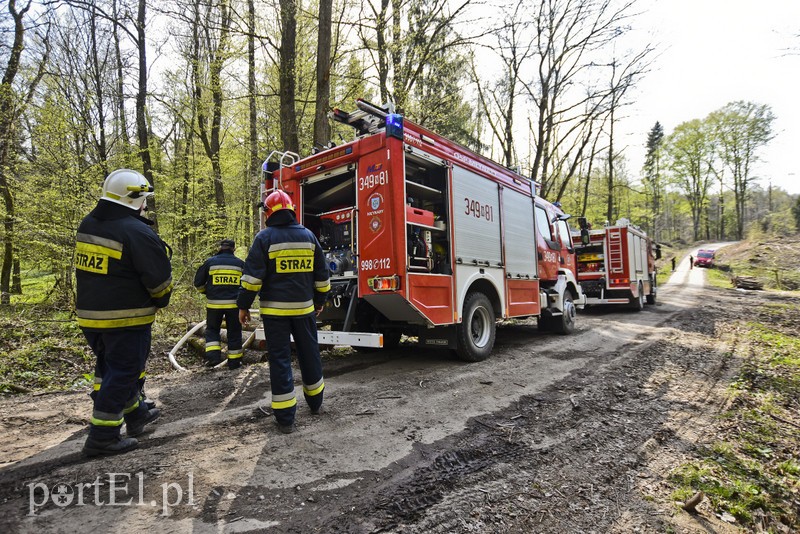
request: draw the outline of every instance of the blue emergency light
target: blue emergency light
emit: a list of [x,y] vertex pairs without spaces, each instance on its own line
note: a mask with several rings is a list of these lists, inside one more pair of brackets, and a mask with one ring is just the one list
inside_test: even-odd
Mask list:
[[386,131],[387,136],[394,137],[403,140],[403,116],[398,114],[388,114],[385,119]]

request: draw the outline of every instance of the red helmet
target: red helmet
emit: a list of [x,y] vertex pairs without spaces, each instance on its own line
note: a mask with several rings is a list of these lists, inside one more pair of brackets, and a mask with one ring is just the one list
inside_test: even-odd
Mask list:
[[289,195],[285,192],[281,190],[275,190],[266,197],[264,204],[266,218],[268,218],[277,211],[289,209],[294,212],[295,208]]

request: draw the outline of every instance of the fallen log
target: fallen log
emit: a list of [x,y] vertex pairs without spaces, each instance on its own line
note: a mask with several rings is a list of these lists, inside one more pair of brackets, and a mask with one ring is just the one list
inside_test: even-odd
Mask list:
[[763,283],[756,278],[751,276],[733,276],[732,281],[734,287],[749,290],[763,290]]

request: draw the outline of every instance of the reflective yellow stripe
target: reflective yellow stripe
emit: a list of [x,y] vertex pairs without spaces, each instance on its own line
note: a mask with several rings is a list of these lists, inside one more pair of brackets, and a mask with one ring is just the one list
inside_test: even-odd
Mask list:
[[76,244],[76,250],[85,253],[93,253],[106,255],[115,259],[121,259],[122,255],[122,252],[108,247],[78,241]]
[[241,276],[241,270],[236,270],[228,268],[224,269],[216,269],[212,268],[208,271],[210,275],[228,275]]
[[314,256],[314,250],[309,249],[305,248],[290,248],[281,250],[269,251],[269,259],[275,259],[281,257],[301,257]]
[[243,269],[241,266],[224,264],[214,265],[209,267],[209,271],[212,272],[218,270],[225,270],[234,271],[238,273],[241,273]]
[[114,420],[116,421],[98,419],[94,417],[90,417],[90,423],[96,426],[106,426],[110,427],[117,426],[121,426],[125,419]]
[[297,405],[297,401],[296,397],[292,398],[292,399],[284,401],[277,401],[273,400],[270,406],[274,409],[281,409],[290,408]]
[[322,293],[328,292],[331,288],[331,284],[330,284],[329,280],[327,280],[323,282],[315,282],[315,290]]
[[141,379],[145,377],[147,373],[146,372],[144,369],[140,374],[139,377],[139,379]]
[[240,351],[239,353],[233,352],[229,352],[228,355],[228,359],[238,359],[242,357],[242,353]]
[[155,315],[149,315],[145,316],[129,318],[113,319],[90,319],[78,317],[77,319],[79,326],[89,328],[117,328],[135,326],[139,326],[153,323],[155,320]]
[[89,234],[79,232],[76,236],[76,241],[106,247],[120,252],[121,253],[124,247],[122,243],[111,239]]
[[315,396],[321,393],[324,389],[324,383],[321,383],[319,386],[313,389],[308,389],[304,384],[303,389],[305,394],[309,396]]
[[111,413],[94,410],[90,420],[93,425],[100,426],[120,426],[124,421],[123,415],[121,412],[117,413]]
[[170,279],[167,286],[162,290],[155,293],[151,293],[152,298],[159,298],[165,295],[171,291],[173,287],[173,284]]
[[206,288],[205,286],[204,286],[197,287],[197,289],[200,293],[204,293],[206,292]]
[[308,314],[314,312],[315,309],[313,305],[304,308],[290,309],[281,308],[265,307],[260,307],[260,314],[264,315],[281,316],[298,316]]
[[137,398],[134,404],[124,409],[123,412],[124,414],[128,414],[134,411],[139,407],[140,403],[138,398]]
[[238,306],[234,303],[222,304],[214,304],[208,303],[207,306],[208,309],[234,309]]
[[256,284],[252,284],[248,282],[244,281],[244,279],[241,280],[241,285],[245,290],[254,291],[259,291],[262,285],[261,283]]
[[93,384],[93,390],[95,391],[99,391],[101,387],[101,385],[100,383],[97,383]]

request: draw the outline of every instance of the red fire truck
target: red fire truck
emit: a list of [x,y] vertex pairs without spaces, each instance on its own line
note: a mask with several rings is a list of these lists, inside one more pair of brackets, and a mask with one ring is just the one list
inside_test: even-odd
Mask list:
[[660,257],[660,247],[654,244],[644,231],[634,226],[626,219],[619,219],[614,226],[606,226],[601,229],[590,229],[585,218],[579,218],[580,230],[572,232],[577,244],[576,249],[578,269],[578,280],[586,297],[586,305],[613,304],[626,304],[638,311],[642,310],[645,303],[654,304],[656,300],[657,286],[655,260]]
[[326,254],[331,274],[332,294],[320,318],[319,343],[374,347],[396,347],[403,335],[416,336],[422,346],[452,348],[466,361],[483,361],[493,349],[497,319],[537,317],[540,328],[566,334],[574,330],[575,310],[585,302],[576,278],[575,256],[567,217],[559,208],[537,196],[534,182],[381,107],[359,100],[355,112],[333,111],[333,119],[356,128],[356,139],[343,145],[328,147],[302,159],[291,153],[273,153],[264,163],[266,195],[275,187],[287,191],[295,201],[300,221],[317,235]]

